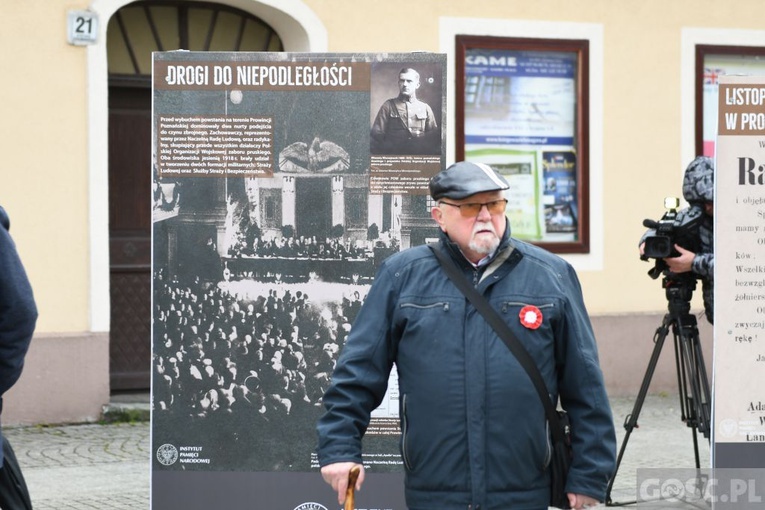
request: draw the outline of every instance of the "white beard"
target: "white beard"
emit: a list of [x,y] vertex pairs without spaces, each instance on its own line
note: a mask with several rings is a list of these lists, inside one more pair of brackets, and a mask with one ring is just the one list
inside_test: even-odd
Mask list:
[[[499,237],[497,235],[493,225],[491,222],[479,223],[478,222],[474,225],[473,232],[473,236],[469,244],[469,248],[474,252],[485,256],[494,252],[498,248],[500,241]],[[482,230],[490,230],[494,235],[489,239],[486,238],[486,233],[481,235],[480,240],[475,237],[476,233]]]

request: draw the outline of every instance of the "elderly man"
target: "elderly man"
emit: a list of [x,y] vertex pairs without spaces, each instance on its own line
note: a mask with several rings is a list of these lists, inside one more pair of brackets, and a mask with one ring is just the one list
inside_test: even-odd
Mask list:
[[420,87],[420,75],[415,69],[405,68],[400,71],[398,83],[400,93],[397,97],[386,100],[380,108],[371,130],[371,154],[418,154],[425,155],[440,154],[440,133],[432,110],[430,106],[416,97],[416,92]]
[[[401,408],[401,451],[405,472],[405,497],[410,510],[543,509],[550,503],[550,442],[543,404],[527,374],[503,342],[446,275],[429,247],[417,246],[385,259],[346,341],[324,399],[326,412],[318,423],[318,454],[323,478],[344,500],[350,468],[362,463],[361,442],[372,411],[382,401],[393,362],[398,367]],[[559,399],[571,418],[573,434],[573,459],[566,487],[571,508],[584,508],[602,501],[615,464],[615,431],[598,359],[596,344],[576,274],[567,262],[535,246],[511,238],[505,214],[507,181],[487,165],[460,161],[437,175],[430,182],[430,193],[436,204],[430,213],[442,231],[437,249],[448,255],[503,318],[536,363],[554,404]],[[355,488],[361,488],[365,474],[362,466]],[[531,308],[536,321],[527,320]]]

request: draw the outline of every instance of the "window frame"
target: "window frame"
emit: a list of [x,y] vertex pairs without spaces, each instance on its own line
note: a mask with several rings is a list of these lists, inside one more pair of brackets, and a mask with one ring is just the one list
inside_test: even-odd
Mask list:
[[[573,134],[574,142],[572,149],[576,156],[576,202],[579,208],[579,216],[573,241],[557,241],[531,240],[531,242],[553,252],[563,254],[590,253],[589,168],[590,160],[589,117],[590,113],[589,92],[589,49],[590,41],[586,39],[558,39],[524,38],[466,35],[455,36],[455,123],[456,161],[465,159],[465,126],[466,56],[470,50],[477,49],[528,52],[576,53],[575,79],[576,95],[574,130]],[[517,146],[528,148],[529,145]],[[540,207],[539,200],[536,207]]]

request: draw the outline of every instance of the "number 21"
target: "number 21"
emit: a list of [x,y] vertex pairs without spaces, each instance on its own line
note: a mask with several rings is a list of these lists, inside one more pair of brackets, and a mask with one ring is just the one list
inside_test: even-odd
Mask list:
[[[85,18],[80,16],[76,18],[76,26],[75,33],[83,33],[87,34],[91,33],[92,29],[92,18]],[[87,30],[85,30],[85,25],[87,25]]]

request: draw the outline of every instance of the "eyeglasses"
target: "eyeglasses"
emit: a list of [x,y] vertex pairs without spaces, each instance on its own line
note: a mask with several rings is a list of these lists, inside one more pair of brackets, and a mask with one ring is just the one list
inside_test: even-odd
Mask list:
[[448,205],[454,207],[459,208],[462,217],[469,218],[477,217],[484,206],[486,206],[490,214],[495,215],[504,213],[508,201],[505,199],[501,199],[485,203],[476,203],[454,204],[449,202],[441,201],[438,203]]

